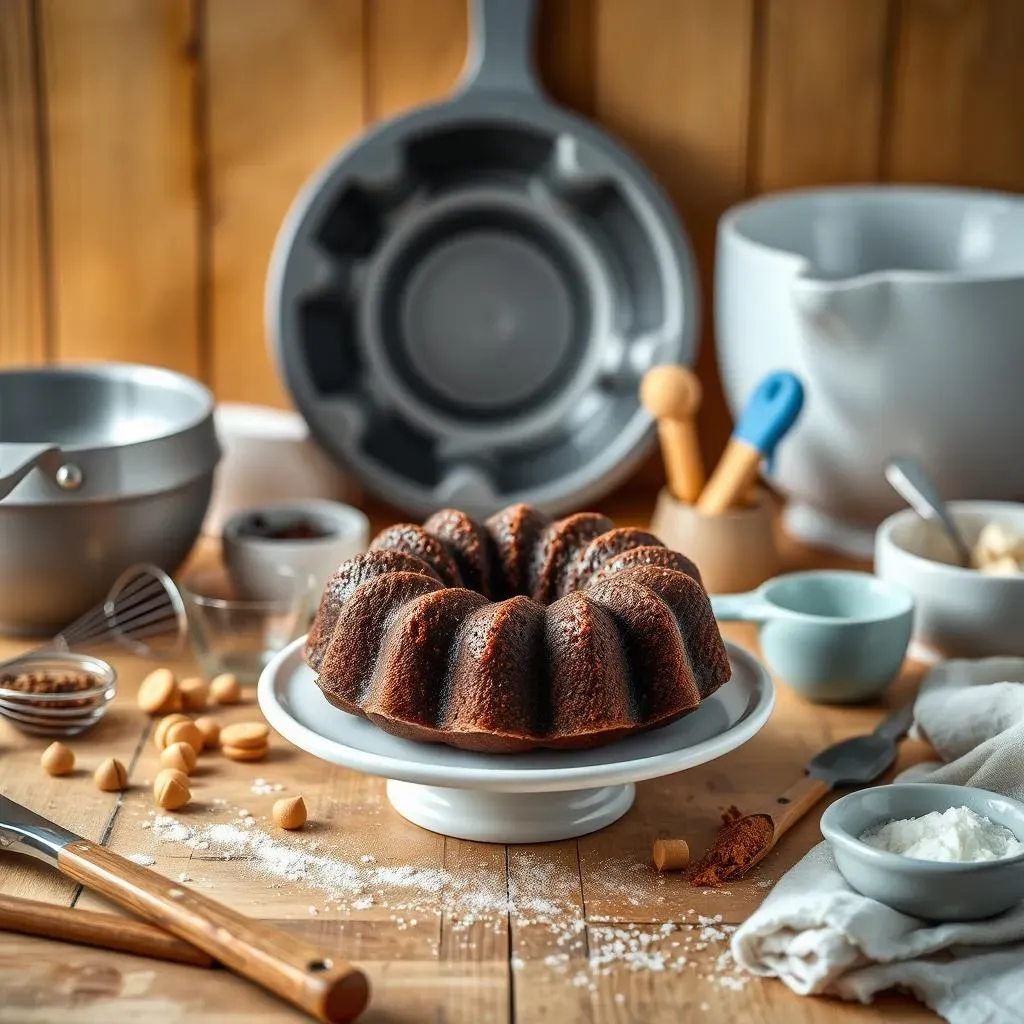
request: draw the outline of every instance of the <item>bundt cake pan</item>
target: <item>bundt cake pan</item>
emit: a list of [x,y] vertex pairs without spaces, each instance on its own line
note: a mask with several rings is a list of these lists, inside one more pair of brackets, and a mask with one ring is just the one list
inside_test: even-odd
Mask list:
[[298,408],[322,446],[375,493],[418,516],[452,504],[480,516],[521,500],[555,513],[579,506],[613,487],[645,456],[653,442],[652,423],[638,401],[639,378],[655,363],[693,362],[697,346],[698,299],[690,247],[664,194],[633,157],[594,125],[549,103],[531,66],[534,5],[526,0],[471,0],[474,37],[462,82],[451,100],[383,123],[331,161],[303,190],[285,219],[272,256],[267,287],[268,332],[280,372]]
[[729,659],[696,565],[643,531],[618,528],[597,513],[581,513],[553,522],[529,506],[516,504],[480,524],[459,510],[443,509],[420,526],[402,523],[378,534],[367,552],[343,563],[328,582],[304,650],[327,701],[399,737],[488,753],[518,753],[536,748],[587,749],[668,724],[689,713],[730,678]]

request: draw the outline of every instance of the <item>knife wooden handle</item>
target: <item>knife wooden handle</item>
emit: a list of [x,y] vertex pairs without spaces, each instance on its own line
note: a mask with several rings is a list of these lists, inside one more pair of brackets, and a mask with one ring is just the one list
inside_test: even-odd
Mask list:
[[76,839],[59,849],[58,866],[64,874],[210,954],[224,966],[266,988],[325,1024],[343,1024],[356,1018],[369,1002],[369,986],[365,975],[351,964],[326,955],[322,949],[256,920],[250,919],[87,840]]
[[143,922],[107,914],[78,910],[32,900],[0,895],[0,930],[86,945],[202,967],[211,967],[215,961],[208,954],[154,926]]

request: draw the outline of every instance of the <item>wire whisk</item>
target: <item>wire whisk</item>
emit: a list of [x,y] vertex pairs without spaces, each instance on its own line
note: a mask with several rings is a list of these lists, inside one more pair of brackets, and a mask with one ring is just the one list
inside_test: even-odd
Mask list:
[[154,565],[138,564],[127,569],[115,581],[103,602],[81,616],[38,650],[64,652],[75,651],[114,640],[134,654],[149,658],[171,659],[180,651],[187,637],[187,617],[185,607],[177,587],[168,574]]
[[129,567],[113,584],[103,604],[86,613],[54,637],[49,646],[64,650],[78,649],[111,640],[117,641],[133,653],[147,658],[170,658],[180,650],[187,636],[187,618],[184,604],[176,586],[168,574],[154,565],[142,564]]

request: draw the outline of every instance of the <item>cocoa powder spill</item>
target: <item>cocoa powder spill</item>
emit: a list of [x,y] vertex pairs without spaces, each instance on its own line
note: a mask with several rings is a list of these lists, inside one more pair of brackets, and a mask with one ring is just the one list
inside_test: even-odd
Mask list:
[[742,817],[742,812],[733,804],[732,804],[722,812],[721,817],[723,825],[729,823]]
[[768,815],[752,815],[727,822],[720,830],[714,844],[691,868],[686,877],[692,885],[707,888],[741,877],[756,858],[771,843],[775,830]]

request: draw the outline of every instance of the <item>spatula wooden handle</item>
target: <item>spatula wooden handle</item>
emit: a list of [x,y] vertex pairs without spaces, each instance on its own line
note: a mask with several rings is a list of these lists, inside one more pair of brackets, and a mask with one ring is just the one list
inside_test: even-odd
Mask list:
[[210,954],[227,967],[270,990],[326,1024],[340,1024],[355,1019],[368,1004],[369,988],[366,977],[354,966],[327,956],[322,949],[263,923],[244,916],[86,840],[76,840],[61,848],[57,864],[64,874]]
[[798,821],[830,791],[831,786],[822,780],[805,775],[776,799],[774,807],[766,812],[771,818],[774,826],[774,840],[776,841]]
[[78,910],[37,901],[0,895],[0,931],[14,932],[197,966],[210,967],[214,962],[213,958],[197,948],[150,924],[114,915]]

